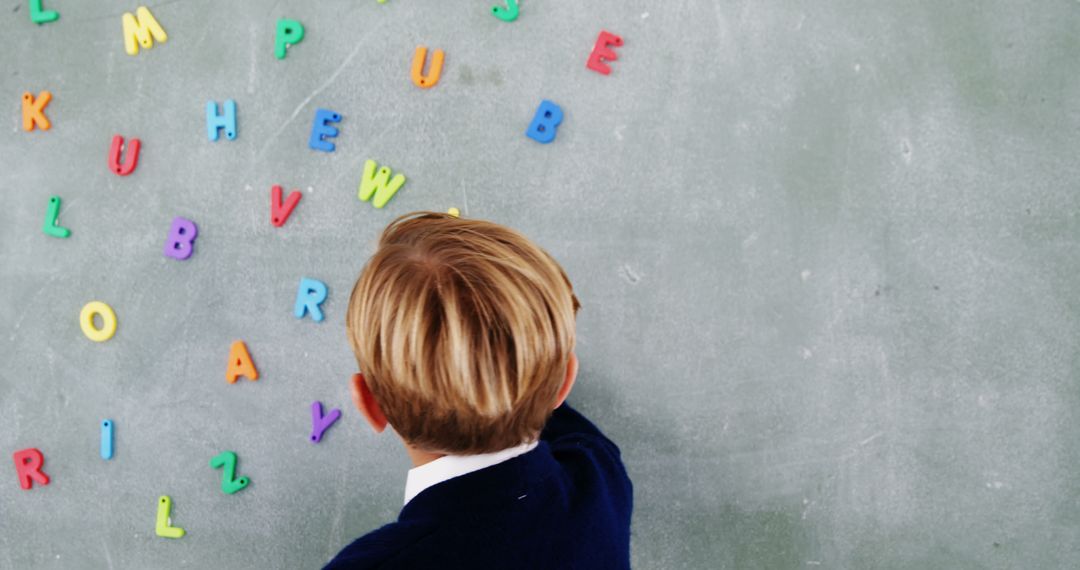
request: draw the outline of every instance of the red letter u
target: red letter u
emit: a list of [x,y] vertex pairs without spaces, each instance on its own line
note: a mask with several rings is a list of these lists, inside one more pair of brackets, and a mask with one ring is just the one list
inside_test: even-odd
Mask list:
[[115,135],[112,140],[108,160],[110,170],[121,176],[126,176],[132,173],[136,169],[141,141],[138,139],[133,139],[128,143],[127,148],[126,158],[122,166],[120,163],[120,156],[122,148],[124,145],[124,139],[119,135]]

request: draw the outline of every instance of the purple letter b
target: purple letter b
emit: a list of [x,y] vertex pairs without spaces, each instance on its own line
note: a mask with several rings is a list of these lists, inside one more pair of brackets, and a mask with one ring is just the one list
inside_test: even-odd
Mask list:
[[184,260],[189,258],[193,252],[193,243],[197,236],[197,227],[193,221],[180,217],[175,217],[172,223],[164,249],[164,254],[169,257],[179,260]]

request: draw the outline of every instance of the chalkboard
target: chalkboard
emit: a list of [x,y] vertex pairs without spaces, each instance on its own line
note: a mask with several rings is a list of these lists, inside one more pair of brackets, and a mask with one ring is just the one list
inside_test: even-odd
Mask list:
[[[1076,2],[522,1],[516,21],[495,18],[491,0],[162,1],[148,5],[168,40],[125,54],[122,18],[137,2],[44,0],[60,18],[35,25],[26,1],[0,2],[0,90],[9,128],[0,139],[0,451],[0,568],[316,568],[355,537],[395,519],[409,462],[393,435],[374,436],[348,400],[347,379],[357,369],[343,330],[348,293],[385,223],[410,210],[449,210],[518,227],[563,262],[584,305],[577,324],[582,375],[570,400],[618,442],[635,487],[632,558],[636,568],[1067,568],[1080,564],[1080,187],[1080,5]],[[407,175],[405,185],[381,210],[357,198],[358,185],[368,159]],[[94,343],[79,329],[80,310],[91,300],[113,307],[118,326],[112,339]],[[324,322],[292,315],[298,284],[305,276],[328,285]],[[41,450],[50,484],[20,489],[11,454],[30,447]],[[183,262],[162,255],[171,222],[179,216],[198,225],[193,254]],[[409,72],[419,45],[446,53],[440,80],[431,88],[416,87]],[[542,100],[555,102],[565,114],[554,141],[542,145],[525,134]],[[207,138],[206,105],[236,101],[236,140]],[[318,108],[340,114],[334,152],[312,150],[308,141]],[[107,164],[113,135],[142,142],[136,170],[120,177]],[[22,94],[49,90],[48,130],[22,130]],[[233,341],[245,341],[260,379],[225,382],[226,359]],[[623,38],[606,76],[586,66],[602,30]],[[229,449],[248,487],[227,495],[210,460]],[[272,186],[303,197],[281,228],[269,222]],[[309,441],[314,401],[343,411],[318,444]],[[275,58],[275,30],[280,18],[301,22],[305,37]],[[155,517],[163,494],[171,498],[171,524],[187,532],[179,540],[157,537]],[[57,226],[71,230],[66,239],[42,231],[52,195],[60,198]],[[100,457],[100,423],[114,421],[113,458]]]

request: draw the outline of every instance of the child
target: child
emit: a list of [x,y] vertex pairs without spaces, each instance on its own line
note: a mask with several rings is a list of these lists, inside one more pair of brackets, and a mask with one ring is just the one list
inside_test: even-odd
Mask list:
[[414,466],[407,475],[404,506],[397,519],[347,545],[325,568],[424,568],[513,569],[628,568],[632,488],[616,446],[590,422],[564,402],[576,381],[575,316],[579,305],[565,272],[546,252],[515,231],[490,222],[460,219],[449,215],[420,212],[400,217],[387,227],[351,295],[345,324],[362,373],[354,376],[351,387],[354,402],[377,433],[391,426],[401,437]]

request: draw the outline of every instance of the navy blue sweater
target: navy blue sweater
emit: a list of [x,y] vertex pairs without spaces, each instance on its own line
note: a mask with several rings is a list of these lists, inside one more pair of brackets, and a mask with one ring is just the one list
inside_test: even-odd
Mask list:
[[499,464],[439,483],[421,492],[402,509],[397,521],[379,528],[348,545],[325,568],[330,569],[394,569],[417,568],[450,569],[629,569],[629,545],[632,504],[632,486],[621,461],[619,449],[583,416],[565,404],[555,411],[542,433],[539,445],[532,451]]

